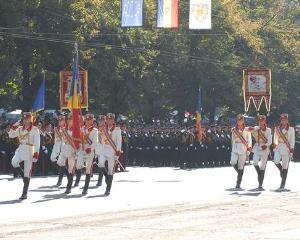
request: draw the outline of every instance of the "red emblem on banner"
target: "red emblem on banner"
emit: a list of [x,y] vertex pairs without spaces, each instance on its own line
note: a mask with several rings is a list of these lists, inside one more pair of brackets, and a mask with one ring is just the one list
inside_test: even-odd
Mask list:
[[[70,84],[72,77],[72,71],[68,70],[64,70],[59,73],[60,82],[60,108],[63,109],[67,109],[68,101],[68,97]],[[81,84],[81,108],[88,108],[88,74],[86,70],[82,69],[79,72]]]

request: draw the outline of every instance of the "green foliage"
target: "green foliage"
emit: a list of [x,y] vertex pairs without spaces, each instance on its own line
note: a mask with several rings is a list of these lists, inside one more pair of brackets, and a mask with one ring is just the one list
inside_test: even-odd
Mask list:
[[173,109],[194,111],[198,85],[203,89],[203,107],[206,115],[212,117],[217,108],[223,108],[226,116],[233,112],[243,112],[243,100],[241,91],[242,79],[242,68],[249,66],[264,66],[272,69],[274,113],[288,111],[296,116],[300,114],[299,82],[300,44],[299,38],[300,22],[300,5],[298,1],[282,0],[275,1],[269,0],[254,1],[250,0],[213,0],[213,29],[209,31],[188,31],[188,1],[180,1],[180,28],[176,30],[156,28],[156,0],[145,1],[145,24],[144,28],[124,29],[120,27],[120,1],[90,0],[13,0],[0,2],[0,105],[7,108],[16,108],[21,105],[24,110],[30,108],[36,91],[41,80],[41,70],[46,69],[47,89],[46,103],[48,108],[59,108],[58,77],[59,71],[70,65],[72,58],[73,44],[75,40],[79,43],[81,66],[89,71],[89,95],[91,100],[90,109],[98,113],[107,111],[120,112],[133,116],[142,115],[146,116],[161,115]]

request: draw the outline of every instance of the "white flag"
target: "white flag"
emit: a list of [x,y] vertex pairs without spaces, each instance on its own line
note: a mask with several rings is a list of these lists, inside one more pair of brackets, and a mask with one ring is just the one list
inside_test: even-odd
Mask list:
[[190,5],[189,24],[189,29],[211,29],[211,0],[190,0]]

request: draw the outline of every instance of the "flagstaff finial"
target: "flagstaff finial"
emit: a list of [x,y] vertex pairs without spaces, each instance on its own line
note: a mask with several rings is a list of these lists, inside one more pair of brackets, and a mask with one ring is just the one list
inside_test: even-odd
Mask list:
[[78,45],[77,41],[75,41],[74,46],[75,52],[79,51],[78,50]]
[[41,72],[43,76],[43,79],[45,79],[45,70],[43,68]]

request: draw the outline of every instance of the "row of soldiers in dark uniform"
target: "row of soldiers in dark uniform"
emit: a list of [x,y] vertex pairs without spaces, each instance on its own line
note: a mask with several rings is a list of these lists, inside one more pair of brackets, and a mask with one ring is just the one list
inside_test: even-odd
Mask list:
[[220,166],[229,166],[231,144],[230,135],[230,128],[226,126],[224,127],[215,126],[203,128],[202,142],[199,142],[197,136],[195,127],[182,127],[178,126],[174,127],[168,127],[152,126],[148,127],[142,126],[144,127],[134,127],[128,128],[127,135],[129,146],[129,164],[135,166],[168,166],[186,168],[211,167]]

